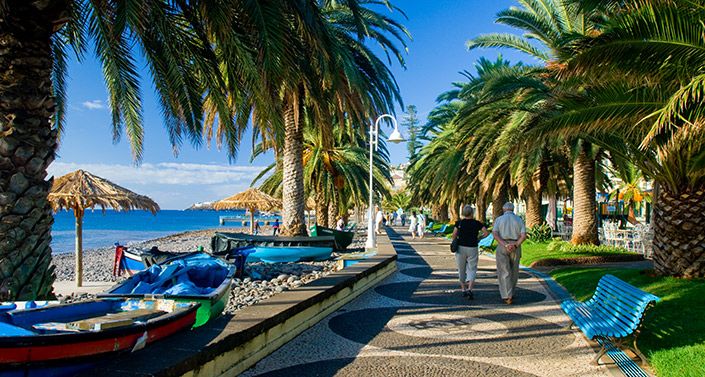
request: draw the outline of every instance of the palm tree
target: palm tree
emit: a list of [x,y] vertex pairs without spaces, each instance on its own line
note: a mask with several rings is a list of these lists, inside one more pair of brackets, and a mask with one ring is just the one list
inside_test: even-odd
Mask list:
[[386,211],[396,211],[397,209],[408,210],[411,204],[411,198],[409,194],[405,191],[398,191],[390,195],[388,199],[383,202],[383,209]]
[[[369,165],[367,146],[364,133],[360,132],[364,128],[357,126],[341,125],[335,122],[331,125],[333,140],[329,141],[320,130],[320,126],[315,126],[310,118],[305,118],[303,157],[304,193],[306,197],[315,197],[317,223],[324,226],[329,226],[335,223],[335,218],[351,207],[365,206],[369,191],[368,183]],[[389,196],[388,188],[391,183],[388,153],[385,144],[381,142],[373,160],[374,164],[373,176],[376,194],[383,198]],[[260,189],[279,198],[283,192],[281,165],[276,161],[256,177],[253,184],[261,180],[267,173],[274,172],[263,180]],[[256,150],[255,157],[266,150],[261,143]]]
[[616,167],[617,174],[621,180],[621,184],[610,193],[610,199],[614,201],[622,200],[628,209],[628,215],[627,220],[633,224],[638,224],[635,214],[635,210],[639,210],[640,206],[645,202],[651,202],[651,194],[641,189],[640,186],[644,178],[642,172],[633,164],[629,163],[624,166]]
[[586,89],[580,97],[565,101],[566,113],[556,118],[552,131],[564,134],[586,134],[615,154],[626,155],[644,173],[655,180],[654,211],[654,255],[655,269],[663,274],[697,277],[705,276],[705,171],[705,138],[702,130],[704,105],[701,99],[705,93],[705,42],[702,37],[701,21],[705,15],[705,1],[674,0],[649,2],[637,1],[593,1],[607,17],[598,35],[582,37],[563,71],[566,76],[578,77],[586,82]]
[[[321,1],[316,1],[318,21],[314,28],[304,29],[294,22],[286,33],[285,44],[280,48],[295,51],[299,54],[289,61],[264,64],[255,60],[263,84],[244,97],[232,99],[230,106],[238,115],[238,127],[226,130],[218,123],[216,132],[211,128],[205,132],[222,140],[239,140],[251,116],[256,129],[255,134],[263,139],[268,148],[273,148],[281,163],[284,235],[301,235],[306,233],[304,218],[304,201],[305,195],[303,167],[304,111],[308,111],[315,124],[323,125],[320,130],[329,141],[332,135],[329,129],[325,129],[335,116],[340,123],[349,118],[354,124],[364,124],[376,114],[393,111],[395,102],[401,103],[398,87],[389,69],[367,44],[368,41],[375,43],[389,56],[394,56],[403,66],[404,62],[399,44],[405,47],[405,38],[409,36],[408,31],[398,22],[369,8],[382,3],[371,0]],[[240,68],[232,65],[233,72],[225,73],[226,77],[234,77],[232,82],[239,83],[235,77]],[[389,9],[404,14],[387,1],[383,2]],[[216,116],[209,116],[208,120],[215,120]]]
[[70,50],[81,58],[89,48],[94,49],[102,67],[108,92],[115,141],[125,132],[129,140],[135,162],[142,157],[143,126],[140,78],[134,53],[139,49],[144,56],[158,96],[171,142],[178,148],[184,136],[197,146],[201,139],[203,97],[206,92],[224,119],[231,119],[230,113],[224,105],[223,82],[218,73],[218,59],[207,36],[202,33],[205,21],[191,17],[186,2],[149,1],[145,2],[66,0],[43,2],[0,1],[0,27],[3,43],[0,53],[0,95],[3,99],[0,109],[0,116],[3,120],[0,143],[3,171],[0,216],[3,238],[0,248],[0,300],[33,299],[51,295],[54,276],[51,266],[50,232],[53,219],[47,196],[52,180],[46,181],[48,165],[53,161],[59,137],[64,127],[67,63]]
[[[574,41],[580,37],[593,34],[597,29],[591,14],[584,12],[569,0],[542,0],[538,1],[521,1],[521,7],[513,7],[498,13],[496,22],[526,31],[523,37],[510,34],[489,34],[478,37],[467,42],[467,47],[471,49],[482,47],[502,47],[514,49],[528,54],[545,64],[552,73],[562,64],[561,57],[565,56],[567,51],[572,51]],[[594,190],[595,186],[595,154],[589,141],[576,138],[567,141],[574,151],[574,212],[573,243],[598,243],[597,222],[595,214],[596,202]],[[536,46],[536,41],[541,46]]]

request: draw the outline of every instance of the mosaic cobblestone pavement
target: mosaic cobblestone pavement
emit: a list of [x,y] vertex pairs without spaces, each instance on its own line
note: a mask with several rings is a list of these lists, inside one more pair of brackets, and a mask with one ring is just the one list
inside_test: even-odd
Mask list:
[[594,353],[581,335],[565,330],[567,318],[541,282],[528,273],[522,272],[514,305],[506,306],[499,296],[493,259],[481,256],[474,301],[464,298],[458,288],[454,258],[448,249],[448,242],[437,238],[411,240],[406,234],[388,228],[388,234],[399,256],[397,272],[297,337],[245,372],[243,376],[515,376],[611,376],[605,367],[590,365]]

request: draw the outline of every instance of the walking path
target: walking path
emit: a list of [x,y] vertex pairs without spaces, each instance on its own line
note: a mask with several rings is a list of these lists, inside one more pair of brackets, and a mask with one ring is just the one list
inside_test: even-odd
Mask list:
[[245,372],[244,376],[515,376],[605,376],[613,374],[605,367],[594,366],[589,363],[595,354],[581,335],[564,329],[568,319],[540,281],[526,272],[521,272],[518,291],[513,306],[504,305],[499,296],[493,259],[481,256],[474,300],[463,298],[458,289],[454,258],[445,242],[430,238],[412,241],[388,227],[390,238],[398,254],[398,272],[358,298],[329,316]]

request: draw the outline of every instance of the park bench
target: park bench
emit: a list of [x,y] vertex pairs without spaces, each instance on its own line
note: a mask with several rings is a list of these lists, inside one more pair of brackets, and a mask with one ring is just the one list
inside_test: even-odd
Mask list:
[[[602,346],[592,363],[597,364],[602,356],[607,352],[610,344],[620,348],[625,346],[633,351],[640,359],[642,364],[646,363],[646,359],[637,346],[636,341],[640,332],[646,310],[658,302],[661,298],[641,290],[623,281],[612,275],[607,274],[601,278],[591,299],[585,302],[580,302],[573,300],[565,301],[560,305],[572,321],[567,327],[571,329],[574,323],[589,339],[597,341]],[[627,344],[630,340],[634,343],[631,347]]]
[[438,230],[432,231],[432,234],[435,236],[441,236],[445,235],[448,231],[449,228],[452,228],[452,226],[448,224],[443,224]]

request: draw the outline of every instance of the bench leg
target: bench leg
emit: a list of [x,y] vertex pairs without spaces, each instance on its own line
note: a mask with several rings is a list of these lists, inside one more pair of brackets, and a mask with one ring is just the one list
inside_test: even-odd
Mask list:
[[603,355],[607,352],[607,347],[603,344],[601,344],[601,349],[592,361],[592,364],[595,365],[599,365],[599,361]]
[[637,346],[636,339],[634,339],[633,344],[632,351],[639,357],[641,365],[643,366],[648,364],[646,357],[643,354],[639,349]]

